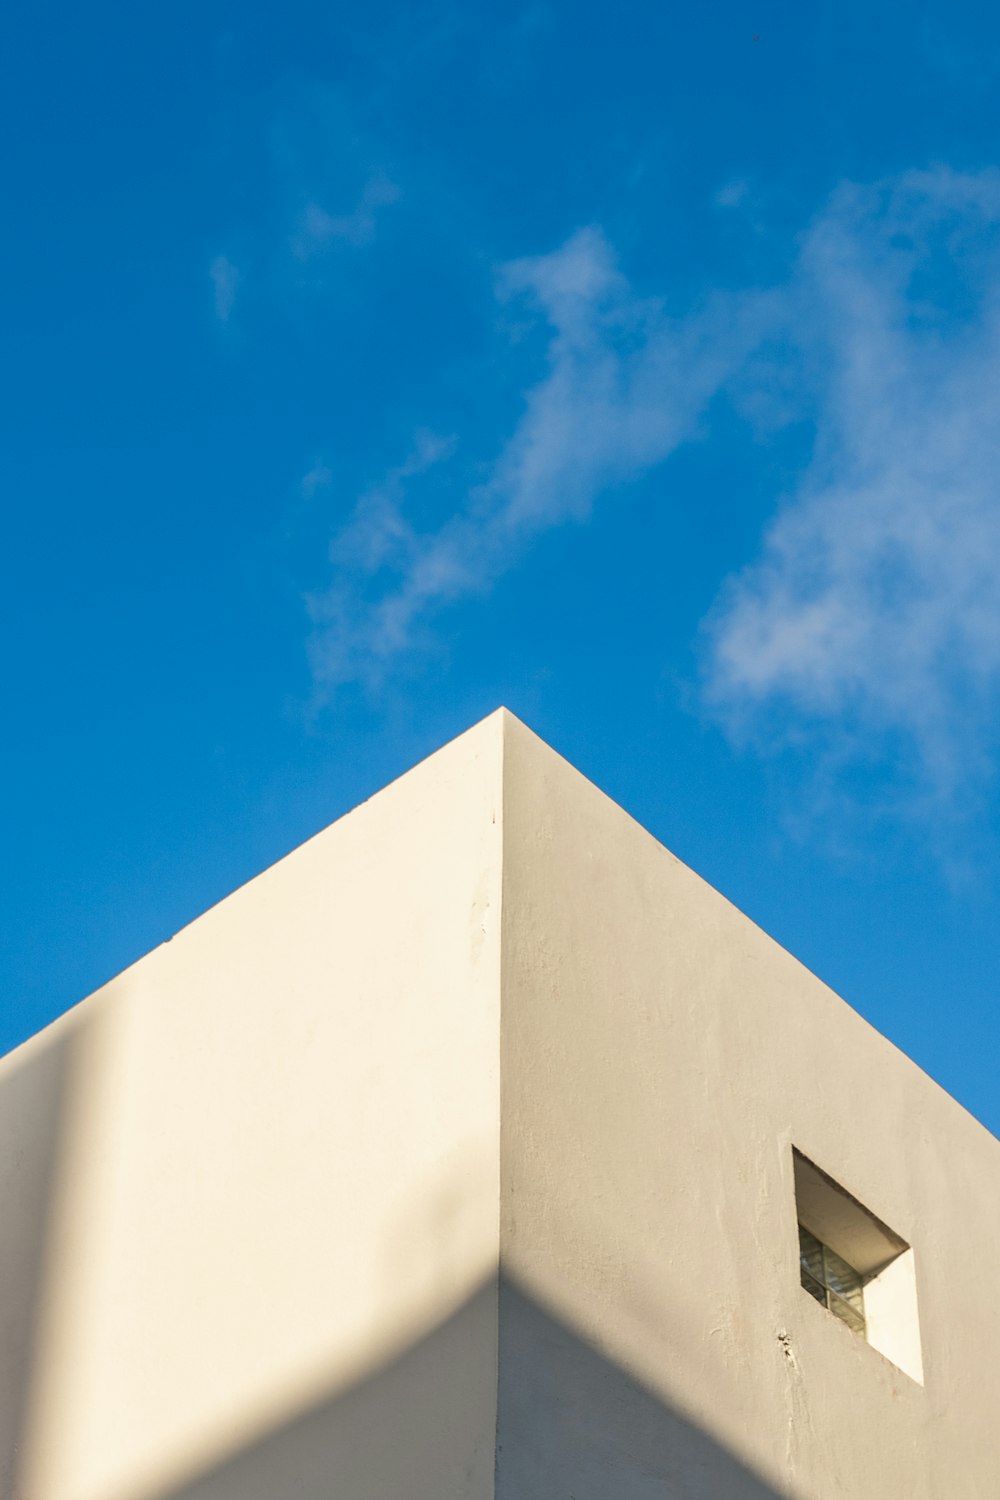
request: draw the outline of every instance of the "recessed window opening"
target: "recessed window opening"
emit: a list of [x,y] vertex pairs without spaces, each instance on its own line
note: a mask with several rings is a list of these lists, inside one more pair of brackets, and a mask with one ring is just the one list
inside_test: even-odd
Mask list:
[[801,1287],[818,1303],[917,1382],[923,1383],[923,1376],[913,1250],[904,1239],[806,1157],[793,1148],[794,1177],[799,1240],[799,1271]]

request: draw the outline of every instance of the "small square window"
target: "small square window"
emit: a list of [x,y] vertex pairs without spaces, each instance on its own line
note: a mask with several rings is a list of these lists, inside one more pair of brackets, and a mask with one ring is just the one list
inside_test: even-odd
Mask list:
[[794,1178],[799,1241],[799,1272],[801,1287],[816,1301],[916,1381],[923,1383],[923,1377],[913,1252],[906,1241],[806,1157],[793,1148]]

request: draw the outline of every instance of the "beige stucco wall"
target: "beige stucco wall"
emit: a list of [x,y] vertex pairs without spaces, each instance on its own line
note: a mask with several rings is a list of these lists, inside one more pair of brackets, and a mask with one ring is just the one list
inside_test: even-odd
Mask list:
[[501,721],[494,717],[241,889],[0,1064],[0,1437],[4,1500],[237,1500],[334,1494],[341,1500],[485,1500],[493,1485],[496,1371]]
[[[499,712],[222,903],[0,1064],[0,1498],[14,1500],[554,1500],[994,1500],[1000,1493],[1000,1312],[982,1272],[1000,1241],[1000,1144],[818,981],[519,723]],[[925,1385],[917,1384],[813,1302],[798,1286],[792,1144],[913,1245]],[[905,1290],[909,1259],[886,1284],[885,1316]]]
[[[984,1286],[983,1269],[1000,1244],[1000,1144],[819,981],[513,719],[506,735],[503,939],[500,1397],[498,1497],[519,1500],[570,1492],[576,1500],[652,1500],[663,1495],[730,1500],[788,1496],[801,1500],[996,1500],[1000,1490],[1000,1302]],[[794,1143],[914,1246],[926,1385],[916,1384],[814,1302],[799,1286],[791,1148]]]

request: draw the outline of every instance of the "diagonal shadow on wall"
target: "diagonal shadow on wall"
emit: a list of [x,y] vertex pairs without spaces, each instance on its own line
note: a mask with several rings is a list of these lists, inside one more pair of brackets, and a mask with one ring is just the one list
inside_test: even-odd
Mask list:
[[[507,1278],[485,1284],[451,1316],[370,1375],[270,1428],[177,1485],[135,1496],[135,1500],[489,1500],[691,1500],[781,1500],[779,1493],[705,1432],[672,1409]],[[3,1500],[48,1500],[29,1489],[23,1462],[32,1416],[30,1407],[45,1305],[45,1276],[56,1188],[80,1028],[70,1028],[48,1039],[6,1071],[0,1086],[0,1490]]]
[[508,1281],[501,1284],[495,1483],[483,1482],[483,1458],[494,1459],[471,1445],[481,1393],[470,1380],[469,1347],[495,1337],[496,1288],[485,1287],[443,1324],[366,1381],[313,1408],[186,1483],[156,1496],[155,1500],[439,1500],[478,1500],[495,1493],[497,1500],[779,1500],[779,1494],[706,1433],[667,1406]]
[[775,1500],[776,1492],[705,1432],[663,1402],[508,1280],[500,1287],[500,1355],[499,1360],[496,1500],[668,1500]]

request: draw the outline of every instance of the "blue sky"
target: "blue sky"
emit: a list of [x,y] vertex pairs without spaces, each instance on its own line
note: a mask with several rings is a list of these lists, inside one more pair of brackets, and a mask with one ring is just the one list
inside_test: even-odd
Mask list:
[[0,1048],[14,1045],[263,867],[500,703],[510,707],[899,1044],[994,1131],[1000,1131],[1000,797],[1000,138],[1000,22],[986,5],[616,5],[196,5],[70,7],[41,0],[11,21],[4,65],[3,552],[7,700]]

